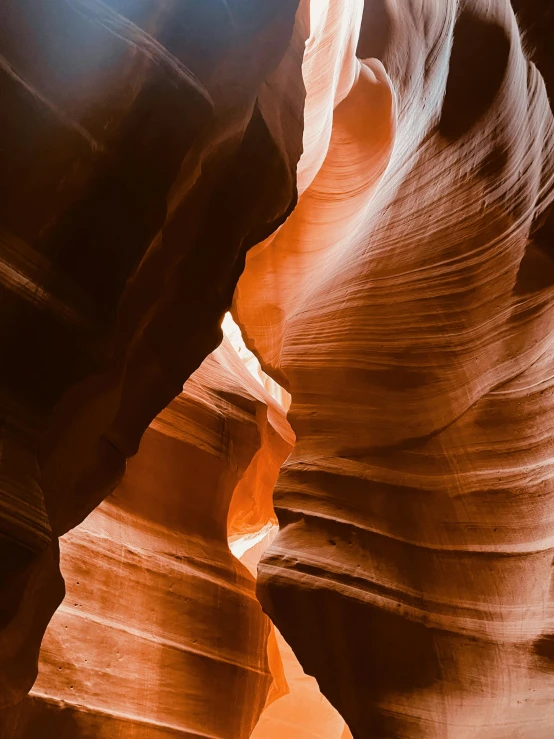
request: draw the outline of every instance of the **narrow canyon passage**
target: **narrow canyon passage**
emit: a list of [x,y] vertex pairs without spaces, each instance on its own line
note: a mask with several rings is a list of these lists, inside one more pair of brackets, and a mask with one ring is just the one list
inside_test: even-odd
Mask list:
[[270,625],[255,598],[255,579],[229,551],[226,537],[266,527],[275,520],[270,497],[280,467],[295,441],[283,412],[246,369],[227,338],[190,378],[182,392],[150,425],[117,490],[81,524],[61,539],[61,567],[67,590],[66,598],[52,620],[43,641],[38,678],[27,700],[4,712],[2,739],[34,739],[42,730],[64,739],[76,736],[116,737],[188,737],[249,738],[264,705],[272,682],[267,652]]
[[554,735],[554,445],[554,1],[544,0],[7,0],[0,4],[0,409],[0,739],[552,739]]
[[[315,678],[305,674],[293,651],[278,631],[270,633],[268,652],[271,667],[273,663],[271,658],[276,647],[279,662],[273,669],[274,683],[268,697],[266,705],[250,739],[276,739],[288,735],[301,739],[351,739],[351,735],[343,719],[321,693]],[[243,520],[239,528],[247,533],[230,535],[230,549],[256,579],[258,561],[277,535],[278,527],[272,501],[274,478],[265,485],[253,485],[246,478],[233,497],[229,517],[230,530],[236,529],[238,520]],[[260,382],[286,412],[290,407],[291,397],[282,387],[263,372],[258,361],[245,345],[240,330],[228,313],[222,326],[226,334],[253,376]],[[261,502],[266,513],[258,516],[258,522],[252,532],[252,524],[244,522],[244,513],[258,510]],[[256,504],[248,504],[241,492],[247,493],[256,489]]]
[[[274,537],[277,527],[271,496],[279,468],[295,442],[284,415],[291,398],[262,369],[243,344],[238,329],[228,314],[224,322],[225,342],[186,383],[182,395],[158,416],[145,435],[138,453],[130,463],[121,486],[80,525],[61,539],[61,567],[68,592],[44,636],[37,680],[28,699],[2,713],[1,739],[32,739],[43,732],[65,739],[77,736],[114,737],[246,737],[275,739],[290,731],[300,739],[342,739],[346,723],[320,693],[315,679],[305,676],[290,647],[264,617],[253,595],[257,561]],[[228,536],[231,551],[247,568],[236,564],[224,542]]]

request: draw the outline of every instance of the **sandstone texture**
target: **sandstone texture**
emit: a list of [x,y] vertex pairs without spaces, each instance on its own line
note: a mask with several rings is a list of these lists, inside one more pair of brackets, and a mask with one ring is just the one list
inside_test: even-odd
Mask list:
[[[301,150],[303,91],[301,74],[302,38],[292,36],[297,0],[186,0],[6,0],[0,7],[0,163],[2,186],[0,201],[0,439],[0,707],[22,699],[35,681],[40,641],[51,616],[63,598],[57,538],[82,521],[115,488],[150,422],[180,393],[185,380],[221,342],[221,320],[229,306],[247,248],[272,232],[295,204],[295,167]],[[282,144],[280,100],[294,99],[297,116],[287,118],[287,150]]]
[[[259,498],[269,501],[280,466],[292,448],[293,438],[283,412],[246,369],[227,339],[187,382],[182,393],[151,424],[118,489],[79,526],[61,538],[61,566],[68,593],[46,632],[41,651],[39,675],[29,697],[1,715],[1,739],[35,739],[40,736],[112,738],[211,737],[221,739],[248,739],[267,700],[272,678],[270,666],[282,673],[278,654],[269,665],[267,642],[271,625],[255,597],[255,578],[229,551],[227,536],[245,528],[228,515],[232,496],[248,499],[250,512],[265,509],[254,504]],[[257,528],[272,524],[261,512]]]
[[251,250],[235,296],[234,315],[265,370],[287,388],[293,397],[289,417],[298,441],[279,478],[274,501],[281,530],[259,565],[258,592],[262,604],[299,659],[359,739],[549,739],[554,727],[552,560],[554,535],[552,475],[554,268],[551,231],[554,176],[553,117],[540,67],[545,67],[540,12],[524,27],[507,0],[374,2],[311,4],[312,24],[304,64],[306,99],[304,150],[298,171],[299,205],[277,233]]
[[0,739],[290,739],[553,739],[554,704],[554,1],[545,0],[3,0],[0,11]]

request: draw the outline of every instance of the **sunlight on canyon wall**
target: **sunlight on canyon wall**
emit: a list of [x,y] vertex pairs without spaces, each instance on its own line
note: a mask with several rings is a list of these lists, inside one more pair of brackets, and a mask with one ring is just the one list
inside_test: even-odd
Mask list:
[[551,739],[554,735],[554,441],[554,2],[545,0],[19,0],[3,4],[0,14],[0,176],[4,180],[0,219],[0,739]]
[[[305,674],[293,652],[277,629],[274,635],[275,641],[267,645],[277,649],[283,668],[283,694],[275,697],[266,707],[250,739],[282,739],[285,735],[300,739],[348,739],[351,735],[342,718],[321,694],[316,679]],[[257,577],[257,563],[278,532],[277,518],[273,517],[259,531],[229,538],[229,545],[232,553],[245,564],[253,576]],[[245,346],[240,329],[227,313],[222,326],[225,334],[250,372],[287,411],[290,406],[290,395],[263,372],[257,359]],[[271,505],[272,488],[268,486],[264,491]]]
[[299,167],[299,203],[283,225],[249,252],[235,295],[233,315],[263,369],[292,393],[289,419],[298,440],[280,475],[273,498],[281,529],[258,566],[258,597],[277,628],[358,738],[548,739],[554,725],[552,656],[552,474],[554,277],[552,211],[554,196],[554,123],[545,87],[508,0],[388,3],[329,3],[329,13],[318,15],[318,35],[308,43],[304,74],[307,88],[304,145]]

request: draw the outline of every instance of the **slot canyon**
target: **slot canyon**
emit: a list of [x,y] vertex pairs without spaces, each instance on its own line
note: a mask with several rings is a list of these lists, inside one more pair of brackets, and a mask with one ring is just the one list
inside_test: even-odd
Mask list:
[[554,0],[0,0],[0,739],[554,739]]

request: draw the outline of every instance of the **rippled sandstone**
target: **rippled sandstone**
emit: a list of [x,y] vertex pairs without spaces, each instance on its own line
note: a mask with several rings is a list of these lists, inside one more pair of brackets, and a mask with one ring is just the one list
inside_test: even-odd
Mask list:
[[[193,374],[180,395],[152,422],[118,489],[79,526],[61,538],[61,565],[67,588],[66,598],[47,630],[41,651],[39,676],[29,698],[0,715],[1,739],[34,739],[38,736],[77,737],[210,737],[223,739],[248,739],[265,704],[272,679],[267,658],[267,642],[270,626],[255,597],[255,579],[228,549],[227,535],[245,531],[243,524],[228,513],[233,495],[248,501],[269,499],[280,466],[292,448],[293,438],[283,412],[250,374],[226,339],[220,348]],[[271,524],[261,511],[257,523],[260,528]]]
[[[22,699],[34,681],[41,637],[64,592],[58,564],[58,538],[81,521],[116,487],[147,426],[181,390],[184,382],[221,340],[220,322],[230,303],[246,250],[281,223],[295,201],[294,172],[301,146],[301,113],[291,117],[280,106],[289,96],[296,111],[302,111],[301,25],[292,37],[297,0],[160,2],[156,0],[7,0],[0,9],[0,162],[3,186],[0,202],[0,301],[2,305],[0,383],[0,706]],[[284,149],[281,128],[286,122],[288,146]]]
[[299,205],[277,233],[251,250],[235,298],[234,315],[265,369],[293,394],[289,418],[298,441],[277,482],[275,504],[281,531],[260,562],[258,592],[263,605],[304,666],[348,723],[355,739],[549,739],[554,723],[552,560],[554,533],[552,476],[554,268],[550,225],[554,190],[554,125],[543,78],[531,59],[550,53],[544,45],[531,50],[532,29],[546,40],[537,3],[534,24],[519,18],[526,35],[525,44],[508,0],[372,2],[312,5],[312,27],[303,71],[307,91],[303,156],[298,169]]

